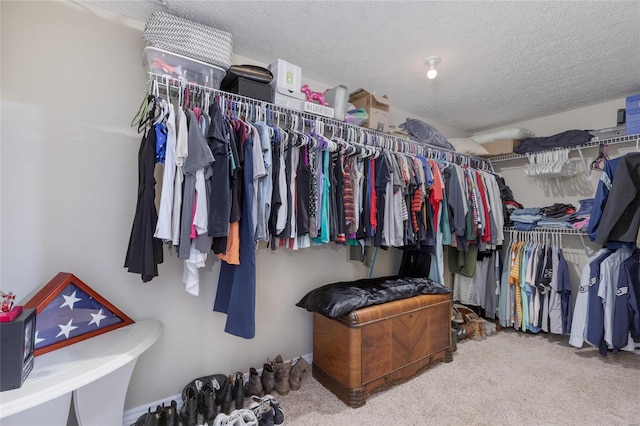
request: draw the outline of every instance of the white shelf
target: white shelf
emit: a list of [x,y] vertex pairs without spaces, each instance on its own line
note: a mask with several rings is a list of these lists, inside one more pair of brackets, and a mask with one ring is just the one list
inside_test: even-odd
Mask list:
[[[103,378],[135,360],[155,342],[161,334],[162,324],[159,320],[143,320],[36,357],[33,369],[20,388],[6,391],[0,393],[0,419],[21,413],[71,393]],[[109,399],[117,400],[120,396],[124,402],[124,395],[107,395]],[[122,406],[118,416],[122,416]],[[128,377],[124,387],[128,384]]]
[[[640,134],[635,135],[621,136],[615,138],[603,139],[594,138],[589,142],[582,145],[571,147],[561,147],[539,152],[544,152],[563,149],[568,149],[571,151],[586,148],[597,147],[603,144],[610,146],[612,145],[625,143],[636,142],[640,139]],[[512,154],[508,154],[487,158],[492,164],[519,159],[525,159],[527,158],[526,154],[518,154],[514,153]]]

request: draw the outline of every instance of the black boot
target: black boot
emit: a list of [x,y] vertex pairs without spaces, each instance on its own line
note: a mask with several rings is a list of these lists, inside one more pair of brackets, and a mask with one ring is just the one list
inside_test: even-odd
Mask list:
[[177,402],[174,400],[172,400],[169,406],[165,407],[163,403],[162,409],[163,409],[160,426],[179,426],[180,422],[179,417],[177,410]]
[[214,374],[205,378],[211,382],[216,394],[215,402],[218,407],[222,405],[224,395],[228,380],[226,376],[222,374]]
[[152,413],[149,408],[147,413],[144,414],[137,419],[133,426],[160,426],[160,414],[157,414],[157,411]]
[[198,395],[198,408],[203,417],[203,422],[207,423],[210,426],[212,426],[215,418],[217,414],[217,408],[215,400],[216,393],[212,386],[211,382],[207,382],[203,384],[201,389]]
[[244,405],[245,392],[244,391],[244,375],[240,372],[236,372],[233,376],[233,397],[235,401],[235,408],[238,410],[242,409]]
[[180,411],[180,419],[184,426],[196,426],[197,424],[198,405],[197,396],[197,392],[195,386],[187,385],[183,391],[182,396],[183,400],[183,404]]

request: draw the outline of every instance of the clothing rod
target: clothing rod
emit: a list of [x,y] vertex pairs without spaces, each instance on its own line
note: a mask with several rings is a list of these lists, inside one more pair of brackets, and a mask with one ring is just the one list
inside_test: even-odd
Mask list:
[[533,230],[527,231],[519,231],[512,227],[505,227],[504,230],[508,232],[511,236],[519,234],[528,235],[534,234],[539,235],[553,234],[556,235],[577,235],[580,239],[580,241],[586,256],[590,258],[590,254],[584,239],[584,236],[587,235],[587,231],[577,230],[563,229],[541,228],[537,228]]
[[480,168],[488,172],[492,172],[491,162],[487,159],[460,153],[449,149],[421,144],[415,141],[365,128],[308,112],[282,106],[256,99],[193,83],[184,82],[169,76],[149,72],[150,79],[156,81],[159,89],[165,89],[169,83],[171,88],[176,89],[187,87],[215,94],[250,104],[257,105],[275,112],[286,114],[295,114],[309,120],[319,120],[329,125],[338,128],[349,129],[367,134],[374,141],[378,141],[379,145],[372,144],[381,148],[391,149],[393,143],[397,146],[410,147],[408,153],[421,154],[426,157],[435,159],[434,154],[440,153],[449,154],[453,157],[454,163],[456,158],[465,160],[472,168]]
[[586,231],[571,229],[542,228],[536,228],[532,230],[526,231],[521,230],[517,230],[513,227],[506,227],[502,229],[512,234],[517,232],[522,233],[540,233],[562,234],[573,235],[586,235],[587,233]]

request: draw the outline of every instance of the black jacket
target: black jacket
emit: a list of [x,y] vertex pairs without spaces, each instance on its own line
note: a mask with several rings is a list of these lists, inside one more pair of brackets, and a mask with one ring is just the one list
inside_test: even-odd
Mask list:
[[595,241],[603,245],[610,241],[635,243],[640,226],[640,152],[626,156],[621,159],[617,166],[611,190],[601,218]]

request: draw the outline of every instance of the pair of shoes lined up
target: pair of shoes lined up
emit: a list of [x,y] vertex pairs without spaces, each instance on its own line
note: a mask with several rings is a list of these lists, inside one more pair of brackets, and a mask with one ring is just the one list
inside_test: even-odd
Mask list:
[[139,417],[135,423],[131,426],[179,426],[180,422],[177,410],[177,402],[172,400],[169,406],[165,407],[163,402],[162,406],[158,405],[155,411],[151,413],[151,408],[148,409],[148,412]]
[[235,409],[242,409],[244,404],[244,386],[243,388],[244,377],[242,373],[237,372],[227,377],[222,374],[217,374],[201,377],[192,381],[185,386],[182,392],[183,405],[180,410],[180,419],[184,426],[195,426],[203,424],[213,425],[218,413],[230,414],[232,405],[235,400]]
[[220,413],[217,415],[213,423],[213,426],[259,426],[259,422],[255,414],[252,410],[248,409],[235,409],[230,414]]
[[487,336],[497,334],[497,327],[493,322],[486,320],[477,315],[472,309],[460,304],[454,304],[452,311],[452,318],[456,317],[454,321],[459,322],[460,318],[464,318],[464,322],[459,325],[459,329],[462,330],[462,333],[473,340],[478,341],[485,340]]
[[273,361],[269,360],[263,366],[262,375],[260,375],[254,367],[250,368],[249,380],[245,387],[245,393],[247,397],[256,396],[261,397],[266,394],[270,394],[274,390],[281,395],[287,395],[290,390],[300,390],[302,378],[310,365],[301,355],[295,362],[291,361],[285,362],[280,354]]
[[278,426],[284,424],[284,412],[275,398],[271,395],[268,394],[263,397],[252,396],[250,406],[249,404],[249,409],[253,411],[258,421],[258,426]]

